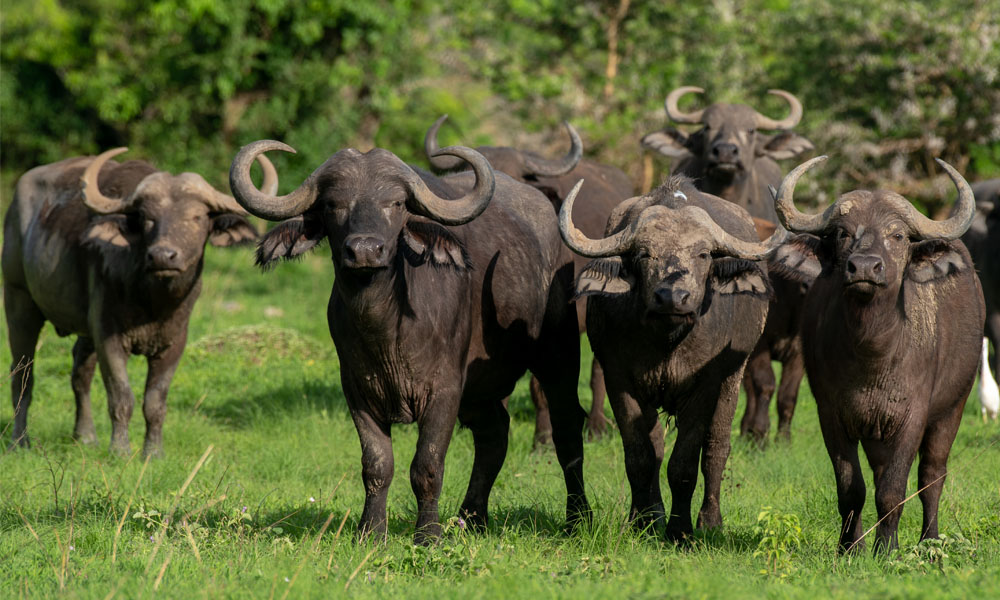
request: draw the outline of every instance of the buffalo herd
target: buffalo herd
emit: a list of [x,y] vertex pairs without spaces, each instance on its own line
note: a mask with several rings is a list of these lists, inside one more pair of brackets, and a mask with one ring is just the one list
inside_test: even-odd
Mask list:
[[[820,214],[802,214],[793,203],[796,181],[826,158],[813,158],[784,176],[776,161],[812,151],[812,143],[792,131],[803,115],[802,103],[788,91],[770,90],[790,107],[785,119],[773,119],[746,105],[715,103],[689,113],[678,109],[680,98],[704,91],[687,85],[669,92],[664,105],[670,121],[701,126],[691,134],[672,127],[642,137],[642,146],[676,159],[671,175],[654,190],[637,196],[625,172],[584,158],[581,138],[567,122],[571,150],[560,159],[509,147],[437,146],[444,116],[430,127],[423,145],[435,174],[407,164],[387,149],[343,149],[326,158],[292,193],[277,196],[277,173],[264,153],[295,150],[280,141],[258,140],[239,150],[228,173],[232,196],[216,190],[196,173],[169,174],[144,161],[112,161],[124,148],[36,167],[21,176],[4,221],[2,276],[12,362],[13,446],[27,447],[35,349],[42,324],[49,320],[60,335],[76,334],[71,379],[77,410],[73,436],[82,443],[96,443],[90,400],[90,383],[98,365],[107,394],[112,453],[129,454],[128,425],[135,401],[126,368],[130,354],[147,356],[144,455],[161,455],[167,392],[185,345],[189,318],[201,288],[204,248],[257,241],[256,262],[264,270],[328,241],[335,278],[326,313],[340,364],[342,389],[360,440],[364,504],[359,534],[385,536],[387,495],[394,471],[391,427],[416,422],[419,436],[409,475],[417,509],[415,543],[429,543],[442,534],[438,508],[446,453],[457,423],[473,432],[474,463],[460,515],[474,530],[486,527],[490,492],[506,457],[510,422],[506,398],[529,371],[538,445],[552,443],[565,481],[567,531],[592,518],[584,481],[584,431],[599,437],[611,426],[602,406],[607,395],[622,440],[633,524],[683,543],[695,529],[722,526],[721,489],[740,386],[746,388],[747,406],[739,431],[761,445],[768,439],[770,399],[776,387],[772,359],[784,365],[778,390],[778,439],[788,438],[800,381],[808,375],[836,482],[842,552],[856,551],[865,542],[860,515],[866,496],[859,444],[874,472],[877,553],[895,548],[910,467],[917,458],[924,539],[938,536],[938,506],[953,442],[979,367],[983,336],[1000,343],[1000,180],[970,186],[951,165],[938,161],[959,192],[950,217],[933,221],[891,190],[857,190],[844,194]],[[580,406],[577,390],[582,332],[587,332],[594,353],[590,417]],[[665,451],[661,412],[674,417],[677,438],[666,464],[671,507],[664,507],[659,478]],[[700,466],[705,492],[695,525],[690,514]],[[278,223],[260,237],[247,214]],[[254,161],[264,169],[259,188],[249,177]]]

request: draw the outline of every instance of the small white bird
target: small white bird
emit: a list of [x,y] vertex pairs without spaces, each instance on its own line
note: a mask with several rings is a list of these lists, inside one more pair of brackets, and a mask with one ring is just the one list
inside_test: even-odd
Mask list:
[[983,339],[981,365],[979,389],[979,396],[983,420],[997,420],[1000,409],[1000,388],[990,371],[988,356],[988,339],[984,337]]

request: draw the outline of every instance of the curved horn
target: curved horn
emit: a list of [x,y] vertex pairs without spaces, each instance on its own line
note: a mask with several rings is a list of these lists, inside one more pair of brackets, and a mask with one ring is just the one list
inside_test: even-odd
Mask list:
[[575,200],[584,180],[580,179],[564,200],[559,215],[559,228],[561,236],[568,247],[576,253],[585,257],[596,258],[618,255],[626,251],[632,243],[637,225],[637,219],[628,227],[610,236],[601,239],[595,240],[588,237],[574,225],[572,218],[572,211]]
[[785,119],[777,120],[772,119],[756,111],[756,126],[761,129],[778,129],[785,130],[790,129],[800,122],[803,112],[802,104],[794,95],[786,91],[775,89],[771,89],[768,93],[783,98],[790,106],[790,113]]
[[704,93],[703,88],[692,86],[683,86],[675,89],[668,94],[665,101],[665,109],[667,114],[670,119],[678,123],[700,123],[704,109],[686,114],[678,109],[678,100],[684,95],[688,93]]
[[254,185],[250,177],[250,166],[257,157],[267,151],[280,150],[292,153],[297,153],[293,148],[281,142],[273,140],[260,140],[242,147],[231,164],[230,173],[230,186],[236,201],[251,214],[266,219],[274,221],[286,219],[301,214],[311,206],[316,197],[316,174],[322,166],[305,180],[297,189],[284,196],[277,196],[260,191]]
[[257,162],[261,166],[263,174],[262,184],[260,188],[263,193],[272,196],[277,194],[279,182],[277,171],[273,164],[263,153],[256,157]]
[[825,161],[828,157],[824,155],[812,159],[798,166],[785,176],[774,199],[775,207],[780,223],[790,231],[806,233],[818,233],[825,228],[837,204],[835,203],[829,207],[821,215],[809,215],[802,213],[794,206],[793,197],[794,188],[801,175],[814,166]]
[[[217,190],[199,176],[200,183],[203,187],[204,201],[213,213],[231,213],[241,215],[249,214],[233,197]],[[278,186],[278,176],[275,168],[269,159],[261,153],[255,158],[263,170],[263,178],[261,186],[262,193],[272,196],[276,194]]]
[[98,186],[98,175],[103,165],[111,158],[127,151],[128,147],[121,147],[109,150],[98,155],[85,169],[80,179],[84,202],[86,206],[95,212],[102,214],[109,214],[123,211],[127,207],[126,199],[116,198],[109,198],[101,193]]
[[967,231],[972,222],[975,215],[975,204],[974,193],[967,182],[951,165],[940,159],[934,159],[946,172],[956,186],[958,193],[958,197],[951,217],[943,221],[936,221],[923,215],[908,201],[902,198],[893,198],[895,207],[910,230],[910,236],[916,239],[941,239],[949,241],[957,239]]
[[568,121],[563,121],[571,140],[571,147],[569,153],[560,160],[548,160],[535,157],[525,154],[525,162],[528,169],[532,174],[539,176],[556,177],[568,174],[576,167],[582,157],[583,151],[582,142],[576,130]]
[[762,260],[768,258],[789,236],[789,232],[780,226],[764,241],[754,242],[747,242],[732,235],[715,222],[708,213],[699,207],[689,205],[679,210],[687,212],[693,219],[708,230],[715,244],[715,250],[732,257],[753,260]]
[[437,170],[446,171],[458,168],[462,163],[461,159],[440,155],[438,154],[440,150],[437,142],[437,134],[441,126],[448,117],[446,113],[439,118],[435,122],[428,130],[425,136],[424,144],[425,152],[432,167]]
[[484,156],[469,148],[461,146],[450,146],[438,151],[435,155],[449,155],[458,157],[471,165],[475,175],[475,186],[464,196],[456,200],[448,200],[435,195],[414,172],[408,182],[412,192],[412,208],[425,216],[446,225],[461,225],[478,217],[487,207],[495,192],[495,178],[494,171]]

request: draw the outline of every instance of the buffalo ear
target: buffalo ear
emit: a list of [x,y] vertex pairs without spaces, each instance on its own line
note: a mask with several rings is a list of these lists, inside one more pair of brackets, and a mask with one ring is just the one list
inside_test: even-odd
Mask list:
[[634,286],[634,278],[625,271],[622,258],[618,256],[595,259],[587,264],[576,279],[574,300],[587,296],[599,294],[612,296],[626,294],[630,292]]
[[713,289],[722,294],[746,294],[770,297],[772,292],[767,275],[758,262],[741,258],[721,257],[713,260],[712,269]]
[[641,139],[641,145],[645,148],[652,150],[669,157],[676,158],[680,158],[692,155],[691,145],[693,136],[688,136],[688,134],[673,127],[668,127],[663,130],[647,134]]
[[906,270],[906,277],[914,282],[923,283],[949,276],[969,268],[970,266],[957,248],[950,243],[943,240],[929,240],[912,244],[911,249],[911,258]]
[[230,213],[222,213],[212,217],[209,241],[213,246],[222,247],[237,245],[253,241],[258,238],[258,231],[242,216]]
[[785,131],[772,136],[763,143],[757,145],[757,149],[758,154],[770,157],[775,160],[782,160],[792,158],[814,149],[814,145],[807,139],[793,132]]
[[401,241],[408,260],[416,266],[427,263],[437,266],[450,267],[460,270],[468,270],[472,268],[472,264],[464,245],[450,230],[438,223],[421,217],[410,216],[407,221],[401,233]]
[[130,240],[131,236],[128,232],[127,219],[125,215],[119,214],[114,214],[95,218],[84,231],[81,238],[83,245],[103,252],[112,251],[119,251],[128,249],[134,240]]
[[830,260],[825,245],[820,238],[807,234],[798,234],[780,246],[767,263],[770,271],[790,280],[809,283],[816,279],[829,266]]
[[265,269],[273,266],[275,262],[281,259],[289,259],[297,257],[315,247],[325,236],[325,231],[320,220],[307,213],[282,222],[266,233],[257,245],[256,263],[260,268]]

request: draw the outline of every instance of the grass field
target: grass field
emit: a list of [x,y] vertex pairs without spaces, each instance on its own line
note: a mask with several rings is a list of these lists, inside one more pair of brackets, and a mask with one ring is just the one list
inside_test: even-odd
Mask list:
[[[69,383],[71,338],[60,338],[46,325],[38,352],[35,401],[29,418],[33,449],[0,454],[0,598],[65,596],[86,598],[191,597],[556,597],[860,597],[883,598],[1000,597],[1000,426],[980,422],[975,397],[969,401],[952,455],[940,513],[942,541],[916,545],[922,516],[918,498],[908,503],[900,524],[901,552],[887,558],[836,555],[839,522],[832,470],[821,439],[812,395],[803,385],[790,444],[772,444],[762,451],[735,438],[722,489],[723,529],[698,535],[691,545],[680,548],[632,530],[625,524],[629,495],[618,434],[586,445],[585,474],[595,522],[572,536],[563,535],[564,490],[554,451],[532,452],[532,411],[524,381],[510,403],[513,417],[509,455],[491,496],[491,523],[485,535],[471,534],[452,518],[440,544],[426,548],[411,546],[416,509],[407,474],[417,435],[413,425],[394,428],[396,476],[390,492],[388,542],[359,541],[353,536],[363,503],[359,443],[341,392],[336,354],[327,331],[325,310],[333,275],[324,249],[265,275],[252,270],[249,249],[208,249],[203,293],[192,319],[188,348],[172,385],[164,434],[166,458],[144,464],[141,458],[117,459],[107,453],[110,430],[103,388],[97,376],[93,390],[99,446],[85,448],[71,442],[74,402]],[[457,431],[448,454],[441,508],[444,520],[457,512],[471,468],[472,440],[468,431]],[[0,402],[0,430],[6,445],[12,416],[6,378]],[[145,360],[134,358],[129,371],[138,396],[145,376]],[[145,426],[137,408],[131,427],[133,448],[140,448]],[[875,522],[870,472],[864,526]],[[0,363],[10,364],[4,323]],[[589,388],[581,382],[581,400],[589,407]],[[915,468],[908,489],[916,490]]]

